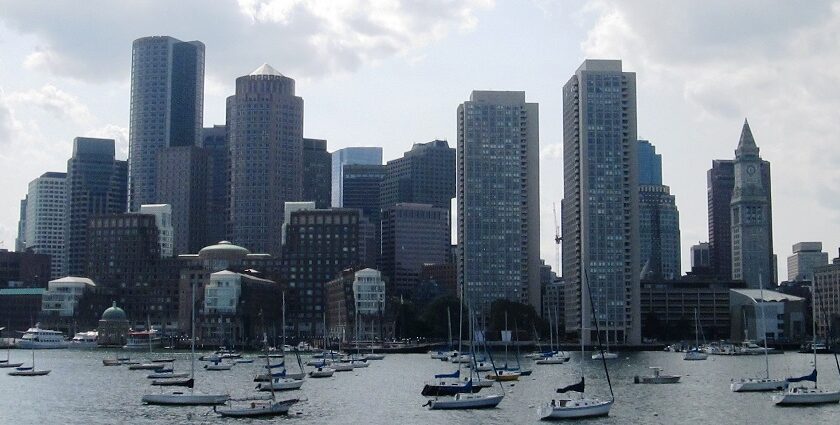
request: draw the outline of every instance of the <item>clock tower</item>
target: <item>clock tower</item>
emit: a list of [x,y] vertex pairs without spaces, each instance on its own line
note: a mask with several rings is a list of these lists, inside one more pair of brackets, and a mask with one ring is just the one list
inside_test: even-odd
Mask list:
[[772,219],[770,197],[770,172],[769,163],[761,159],[748,123],[745,119],[734,162],[734,185],[730,207],[731,216],[732,278],[738,280],[744,280],[749,288],[759,289],[760,285],[766,288],[774,286],[776,278],[772,241]]

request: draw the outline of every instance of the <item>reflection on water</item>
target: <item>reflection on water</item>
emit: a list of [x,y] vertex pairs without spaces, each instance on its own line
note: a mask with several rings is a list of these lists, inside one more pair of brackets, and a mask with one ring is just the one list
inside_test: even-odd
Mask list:
[[[306,400],[294,407],[289,417],[272,420],[300,424],[397,423],[401,425],[437,423],[454,424],[488,424],[537,423],[537,406],[554,396],[554,388],[576,382],[580,371],[579,357],[575,353],[571,362],[563,365],[524,365],[534,370],[533,374],[516,382],[504,384],[505,398],[497,409],[486,411],[430,411],[421,406],[427,401],[419,394],[424,382],[434,374],[452,372],[456,365],[429,359],[427,355],[388,355],[384,361],[372,361],[370,367],[336,374],[329,379],[308,379],[301,390],[279,394]],[[799,408],[777,408],[772,405],[769,393],[730,393],[729,379],[764,375],[763,357],[710,357],[707,361],[687,362],[676,352],[622,353],[620,359],[608,361],[617,400],[609,417],[588,421],[593,424],[668,424],[698,421],[714,424],[741,423],[802,423],[805,418],[814,423],[840,423],[840,405]],[[171,407],[145,406],[140,401],[142,394],[162,390],[150,386],[146,371],[130,371],[125,367],[102,367],[101,358],[115,356],[113,351],[37,351],[37,368],[53,369],[47,377],[27,378],[10,377],[0,370],[0,424],[110,424],[119,422],[145,424],[187,424],[228,422],[232,420],[219,418],[207,407]],[[202,391],[227,391],[237,398],[255,393],[253,375],[263,370],[260,361],[250,364],[237,364],[229,371],[209,372],[197,365],[196,388]],[[771,375],[804,375],[810,371],[812,356],[805,354],[788,353],[770,356]],[[587,354],[584,368],[588,392],[606,397],[609,393],[600,363],[589,359]],[[649,374],[648,366],[664,367],[664,373],[682,375],[682,382],[674,385],[637,385],[632,383],[635,375]],[[840,378],[832,356],[820,355],[818,362],[821,387],[840,388]],[[176,370],[189,371],[188,353],[177,353]],[[12,360],[29,362],[30,352],[12,349]],[[131,353],[134,358],[143,360],[143,353]],[[251,423],[251,420],[233,420],[239,423]]]

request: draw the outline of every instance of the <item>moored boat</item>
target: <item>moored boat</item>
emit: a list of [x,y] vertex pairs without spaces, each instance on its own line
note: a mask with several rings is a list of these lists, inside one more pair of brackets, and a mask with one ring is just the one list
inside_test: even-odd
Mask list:
[[641,384],[669,384],[678,383],[681,377],[680,375],[674,375],[662,374],[662,368],[658,367],[650,367],[650,369],[654,371],[652,376],[634,376],[634,383]]
[[16,341],[16,346],[21,349],[63,349],[69,347],[69,342],[64,339],[63,333],[53,330],[41,329],[39,323],[33,327],[24,332],[21,338]]

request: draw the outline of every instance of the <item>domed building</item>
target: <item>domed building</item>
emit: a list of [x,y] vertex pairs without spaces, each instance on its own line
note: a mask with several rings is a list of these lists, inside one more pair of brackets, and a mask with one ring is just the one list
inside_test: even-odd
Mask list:
[[111,307],[104,311],[98,325],[98,346],[123,346],[126,342],[127,335],[129,331],[129,323],[125,311],[121,308],[117,307],[116,302],[113,302]]

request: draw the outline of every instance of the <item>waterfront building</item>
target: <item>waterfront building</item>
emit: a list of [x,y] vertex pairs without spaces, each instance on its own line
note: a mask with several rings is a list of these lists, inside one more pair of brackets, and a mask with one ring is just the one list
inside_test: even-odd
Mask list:
[[357,164],[362,165],[382,165],[382,147],[349,147],[334,151],[332,154],[331,167],[331,177],[332,190],[331,188],[332,207],[337,208],[344,207],[343,198],[344,176],[344,169],[345,165]]
[[[562,275],[565,280],[565,333],[581,335],[587,344],[595,340],[595,325],[589,300],[591,292],[602,335],[601,340],[616,344],[637,344],[641,342],[641,329],[639,303],[639,200],[636,117],[636,73],[622,71],[621,60],[585,60],[563,88],[564,156],[564,198],[561,205],[562,225]],[[584,272],[588,289],[583,289]]]
[[835,323],[840,314],[840,256],[832,261],[833,264],[816,267],[813,271],[813,279],[812,286],[814,295],[812,300],[816,317],[817,334],[819,338],[824,339],[831,333],[836,336],[836,330],[829,330],[830,324]]
[[160,258],[160,243],[155,216],[150,214],[126,213],[120,214],[101,215],[90,218],[89,225],[87,277],[97,283],[97,302],[93,311],[101,311],[114,300],[125,307],[132,326],[146,329],[148,320],[157,329],[172,331],[178,329],[178,275],[177,260]]
[[355,308],[353,288],[353,283],[355,279],[355,272],[353,268],[343,270],[333,279],[325,283],[324,288],[326,303],[325,309],[327,330],[326,331],[327,337],[332,340],[341,340],[345,342],[355,337]]
[[316,208],[323,209],[330,208],[332,197],[331,193],[332,189],[332,156],[327,150],[327,141],[321,139],[303,138],[303,194],[302,199],[306,201],[313,201]]
[[671,195],[669,187],[662,184],[661,155],[655,153],[655,147],[647,141],[640,140],[637,144],[638,159],[640,168],[639,191],[639,230],[640,258],[639,265],[649,276],[670,279],[678,279],[681,273],[679,214],[675,201],[675,197]]
[[371,341],[382,338],[382,330],[386,309],[386,283],[380,271],[370,268],[366,268],[355,272],[352,288],[354,303],[354,313],[358,319],[358,323],[354,323],[353,331],[358,341]]
[[140,214],[149,214],[154,216],[156,225],[158,230],[159,250],[161,258],[166,258],[174,256],[174,233],[172,215],[172,206],[169,204],[153,204],[149,205],[140,205]]
[[796,281],[813,280],[813,273],[815,268],[828,265],[828,253],[822,251],[822,242],[800,242],[793,245],[793,255],[787,257],[788,281]]
[[127,162],[115,159],[115,141],[111,139],[103,139],[76,137],[73,144],[73,155],[67,162],[67,197],[65,245],[66,254],[67,274],[75,276],[85,276],[88,259],[88,222],[91,217],[104,214],[117,214],[125,212],[127,200]]
[[383,210],[381,256],[382,271],[390,283],[393,295],[413,298],[415,287],[424,264],[442,264],[448,261],[448,252],[450,247],[449,216],[448,209],[440,208],[428,204],[398,203]]
[[58,318],[73,318],[77,310],[79,304],[79,300],[85,293],[93,290],[96,285],[92,280],[82,277],[67,276],[63,278],[52,280],[48,283],[48,287],[42,298],[42,313],[47,317],[52,316]]
[[207,154],[207,177],[206,181],[207,187],[206,215],[205,230],[206,234],[204,240],[209,244],[228,238],[227,229],[229,203],[229,148],[227,132],[227,127],[223,125],[214,125],[213,127],[203,128],[201,135],[201,146]]
[[97,345],[103,347],[121,347],[126,344],[128,334],[130,327],[125,311],[121,308],[117,306],[116,302],[112,302],[112,305],[103,312],[97,326],[98,335],[97,340]]
[[183,42],[169,36],[153,36],[136,39],[132,45],[131,88],[129,136],[129,187],[130,211],[138,211],[140,205],[162,203],[157,194],[158,170],[158,154],[166,148],[180,146],[198,146],[203,119],[204,62],[205,45],[198,41]]
[[12,252],[5,249],[0,249],[0,288],[31,287],[46,287],[51,275],[51,257],[46,254],[38,254],[30,251],[20,252]]
[[174,230],[174,242],[173,249],[176,254],[195,252],[208,243],[206,234],[208,205],[208,179],[209,161],[207,153],[203,148],[192,146],[182,146],[163,149],[158,155],[157,190],[157,198],[160,203],[170,204],[172,208],[172,226]]
[[54,279],[66,276],[65,249],[65,233],[67,200],[66,173],[52,172],[46,172],[29,183],[26,199],[22,205],[26,205],[21,225],[23,229],[23,250],[29,249],[36,253],[48,255],[50,259],[51,270],[50,277]]
[[327,282],[333,279],[343,270],[350,268],[358,268],[362,263],[360,252],[360,235],[361,213],[355,209],[314,209],[291,212],[286,228],[286,237],[282,265],[283,275],[280,280],[288,283],[290,290],[296,296],[297,306],[287,317],[296,327],[294,332],[297,337],[319,337],[324,335],[323,321],[327,305],[325,286]]
[[283,75],[265,63],[250,74],[236,79],[236,93],[228,99],[228,126],[230,149],[230,217],[232,242],[245,246],[258,252],[265,252],[275,255],[280,253],[282,245],[281,235],[285,202],[302,200],[302,161],[303,99],[295,94],[295,81]]
[[769,181],[769,164],[766,165],[767,173],[766,180],[761,169],[766,162],[761,159],[749,125],[745,119],[734,162],[734,185],[731,203],[732,231],[732,278],[746,281],[749,287],[758,288],[761,284],[766,288],[775,287],[777,282],[775,259],[773,251],[772,222],[772,214]]
[[14,337],[19,337],[19,335],[37,323],[42,304],[42,298],[46,289],[42,287],[6,287],[0,289],[0,321],[6,329],[3,331],[9,333]]
[[806,322],[805,303],[803,298],[766,289],[762,291],[758,289],[731,289],[730,301],[731,341],[738,342],[746,340],[762,341],[766,338],[769,343],[799,343],[803,341],[808,333],[806,329],[810,324]]
[[458,106],[457,114],[458,129],[457,160],[458,250],[458,283],[468,301],[477,311],[487,315],[492,301],[502,299],[530,304],[536,309],[540,308],[539,263],[539,104],[526,102],[525,93],[520,91],[473,91],[469,100]]

